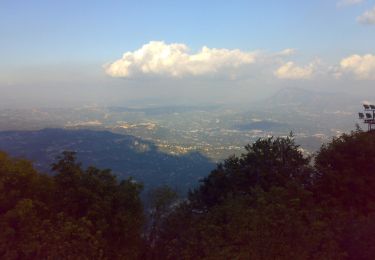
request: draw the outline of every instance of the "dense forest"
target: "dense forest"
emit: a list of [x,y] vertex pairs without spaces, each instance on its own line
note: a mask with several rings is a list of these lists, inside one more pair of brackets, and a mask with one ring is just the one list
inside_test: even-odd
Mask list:
[[176,192],[165,185],[150,192],[147,206],[143,205],[140,196],[142,185],[130,179],[119,181],[110,170],[101,170],[94,167],[83,168],[77,161],[74,152],[64,152],[51,167],[55,175],[46,175],[35,170],[29,161],[10,157],[5,153],[0,153],[0,259],[7,259],[375,259],[375,133],[358,130],[334,139],[325,145],[311,158],[305,158],[292,137],[260,139],[246,147],[246,152],[240,156],[232,156],[219,165],[201,182],[200,186],[190,192],[185,199],[178,199]]

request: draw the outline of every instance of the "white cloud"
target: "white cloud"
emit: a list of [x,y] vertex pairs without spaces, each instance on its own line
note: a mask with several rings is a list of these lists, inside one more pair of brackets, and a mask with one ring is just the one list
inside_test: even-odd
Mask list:
[[375,24],[375,7],[371,8],[373,9],[367,11],[357,18],[357,21],[363,24]]
[[309,65],[303,67],[295,65],[295,63],[290,61],[286,63],[285,63],[274,72],[274,75],[280,79],[288,79],[292,80],[303,79],[310,79],[312,76],[315,70],[315,65],[314,63],[310,63]]
[[278,55],[283,56],[290,56],[294,54],[295,54],[296,50],[291,48],[286,48],[288,49],[285,49],[279,52]]
[[359,4],[363,2],[363,0],[342,0],[338,2],[337,5],[338,6],[345,6]]
[[354,75],[357,79],[366,80],[375,80],[375,55],[369,54],[361,56],[359,55],[352,55],[341,60],[340,65],[340,69],[341,75],[344,74],[350,74]]
[[142,47],[134,52],[128,52],[124,53],[122,58],[110,64],[105,66],[106,73],[112,77],[135,78],[149,75],[150,76],[182,77],[189,76],[219,75],[233,78],[240,67],[254,63],[257,55],[255,52],[244,52],[237,49],[230,50],[226,49],[209,48],[205,46],[198,52],[190,55],[188,47],[184,44],[175,43],[171,44],[167,44],[161,41],[152,41]]

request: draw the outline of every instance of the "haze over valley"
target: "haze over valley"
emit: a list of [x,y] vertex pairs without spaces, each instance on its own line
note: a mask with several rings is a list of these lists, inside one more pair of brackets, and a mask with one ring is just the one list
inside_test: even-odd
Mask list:
[[113,106],[109,107],[93,106],[66,108],[2,109],[0,115],[1,119],[0,130],[36,130],[47,128],[106,130],[115,133],[130,135],[153,142],[160,151],[178,155],[196,151],[204,154],[215,161],[221,160],[232,154],[239,154],[247,143],[251,142],[260,137],[275,136],[284,136],[292,132],[308,154],[314,152],[323,141],[327,141],[332,137],[355,129],[357,122],[357,112],[361,107],[361,97],[352,96],[342,93],[317,92],[298,88],[286,88],[261,101],[249,103],[245,106],[222,105],[190,106],[158,106],[154,105],[142,106]]
[[205,259],[306,259],[371,260],[375,259],[375,126],[375,0],[239,1],[192,1],[40,0],[2,0],[0,7],[0,259],[128,259],[132,260]]

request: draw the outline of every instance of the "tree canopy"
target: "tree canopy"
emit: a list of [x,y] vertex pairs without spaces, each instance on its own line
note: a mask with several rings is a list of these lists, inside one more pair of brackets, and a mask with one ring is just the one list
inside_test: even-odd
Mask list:
[[121,258],[136,259],[140,253],[141,239],[141,231],[143,223],[143,209],[139,196],[142,186],[134,182],[130,179],[119,182],[109,170],[100,170],[94,167],[83,170],[72,152],[65,152],[53,166],[53,170],[57,172],[53,177],[36,172],[28,161],[9,158],[5,153],[0,153],[0,231],[0,257],[7,259],[64,259],[68,258],[81,259]]
[[232,156],[216,167],[201,183],[197,188],[189,192],[186,199],[177,200],[177,192],[165,185],[150,192],[146,208],[139,199],[142,185],[131,179],[120,181],[109,170],[92,167],[85,169],[77,162],[74,152],[64,152],[52,166],[55,174],[51,176],[38,173],[29,161],[11,158],[4,153],[0,153],[0,234],[0,257],[6,259],[199,259],[375,259],[375,253],[375,143],[375,132],[356,131],[339,137],[322,146],[313,158],[305,157],[292,137],[282,138],[264,138],[246,146],[246,152],[240,156]]
[[374,193],[375,163],[375,133],[357,131],[334,139],[318,151],[313,162],[304,156],[292,137],[259,139],[253,144],[246,146],[246,152],[240,156],[232,156],[214,170],[203,180],[201,185],[189,194],[188,199],[172,212],[166,220],[160,235],[159,250],[164,253],[162,260],[179,258],[188,259],[374,259],[375,231],[372,222],[375,218],[373,203],[375,203]]

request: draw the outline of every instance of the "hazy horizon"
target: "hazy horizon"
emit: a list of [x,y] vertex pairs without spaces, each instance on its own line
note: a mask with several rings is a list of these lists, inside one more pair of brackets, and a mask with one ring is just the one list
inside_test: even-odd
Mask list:
[[179,104],[241,104],[261,100],[284,88],[297,87],[313,91],[349,93],[366,99],[375,97],[371,92],[375,78],[375,1],[367,0],[271,1],[267,2],[239,1],[235,4],[212,1],[192,1],[186,2],[160,1],[152,3],[144,1],[131,2],[125,1],[9,1],[0,2],[0,30],[2,37],[0,44],[0,75],[1,107],[57,107],[95,104],[102,105],[127,105],[147,100],[158,105]]

